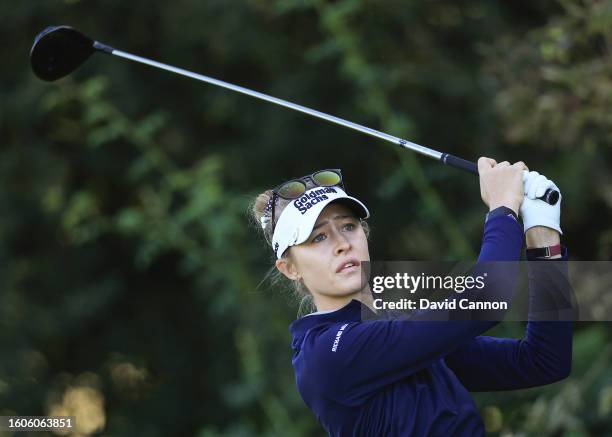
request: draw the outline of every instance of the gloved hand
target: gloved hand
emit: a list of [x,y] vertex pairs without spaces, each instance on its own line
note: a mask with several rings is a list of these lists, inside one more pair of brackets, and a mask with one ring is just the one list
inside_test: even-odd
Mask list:
[[[525,232],[530,228],[537,226],[544,226],[554,229],[562,234],[560,226],[560,209],[562,198],[561,193],[555,183],[535,171],[523,171],[524,190],[525,196],[520,208],[520,214],[522,218]],[[539,199],[550,187],[559,192],[559,199],[555,205],[551,205]]]

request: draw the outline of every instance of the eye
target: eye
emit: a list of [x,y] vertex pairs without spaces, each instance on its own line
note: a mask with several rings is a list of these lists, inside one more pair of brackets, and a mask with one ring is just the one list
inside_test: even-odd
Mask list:
[[325,235],[324,233],[320,233],[311,240],[314,244],[315,243],[325,240],[318,237],[325,237]]
[[344,228],[350,228],[347,230],[351,230],[355,229],[356,225],[353,223],[346,223],[344,226]]

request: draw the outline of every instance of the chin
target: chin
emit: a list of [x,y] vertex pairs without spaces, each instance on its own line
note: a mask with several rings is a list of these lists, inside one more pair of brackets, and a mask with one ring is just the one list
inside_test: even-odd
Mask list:
[[360,280],[357,281],[353,280],[347,280],[338,285],[337,290],[337,294],[345,296],[348,295],[362,292],[363,288]]

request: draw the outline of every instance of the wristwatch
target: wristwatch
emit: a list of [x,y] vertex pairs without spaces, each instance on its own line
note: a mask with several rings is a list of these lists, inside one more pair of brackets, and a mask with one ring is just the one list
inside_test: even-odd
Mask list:
[[562,248],[560,243],[556,245],[539,248],[534,248],[526,249],[526,253],[527,257],[532,258],[550,258],[554,256],[562,254]]
[[490,211],[486,214],[485,221],[486,222],[490,219],[497,216],[510,216],[515,219],[518,223],[518,218],[516,214],[513,210],[509,208],[504,206],[501,206],[491,211]]

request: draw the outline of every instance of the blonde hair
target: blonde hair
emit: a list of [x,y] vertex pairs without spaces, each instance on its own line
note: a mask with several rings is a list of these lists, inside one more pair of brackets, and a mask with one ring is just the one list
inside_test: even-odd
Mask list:
[[[298,314],[298,318],[303,314],[309,314],[317,310],[313,300],[312,295],[301,279],[297,280],[291,280],[281,273],[275,266],[276,257],[272,249],[272,227],[271,210],[265,210],[273,196],[273,190],[266,190],[258,195],[249,205],[248,209],[248,213],[251,223],[263,237],[271,254],[271,258],[272,266],[258,286],[259,287],[268,277],[274,287],[285,288],[289,288],[292,292],[292,296],[295,301],[299,301]],[[293,199],[289,200],[276,196],[275,215],[275,222],[277,222],[283,210]],[[360,219],[361,224],[367,239],[369,239],[370,229],[366,220]],[[290,246],[281,257],[293,261],[291,254]],[[306,187],[307,190],[315,186],[311,181],[308,181]],[[262,226],[262,217],[268,218],[264,228]]]

